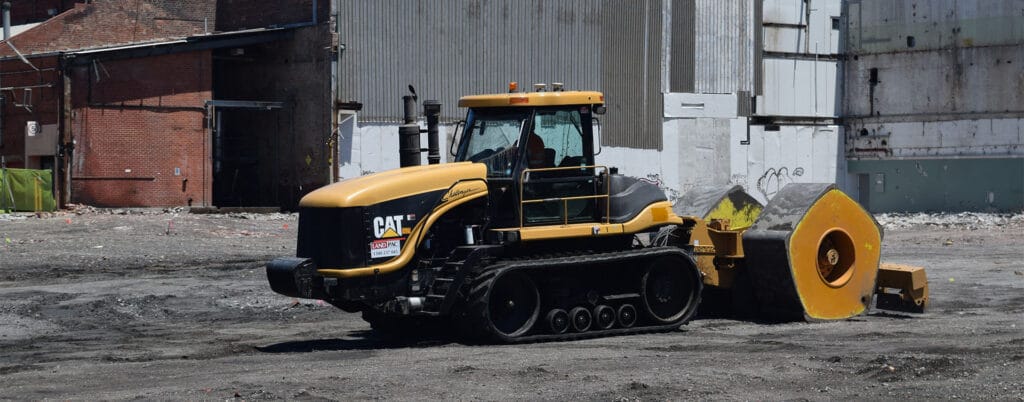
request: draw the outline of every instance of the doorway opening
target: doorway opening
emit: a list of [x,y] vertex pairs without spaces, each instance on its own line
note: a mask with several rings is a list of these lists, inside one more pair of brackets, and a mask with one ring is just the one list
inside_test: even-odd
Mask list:
[[220,207],[280,207],[281,147],[282,133],[286,132],[287,120],[281,102],[233,101],[210,101],[206,104],[210,110],[208,115],[212,117],[211,128],[213,177],[212,194],[213,205]]

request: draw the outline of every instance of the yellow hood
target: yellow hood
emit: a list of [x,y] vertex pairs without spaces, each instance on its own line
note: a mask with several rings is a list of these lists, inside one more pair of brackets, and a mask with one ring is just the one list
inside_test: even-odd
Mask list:
[[300,202],[300,207],[317,207],[322,208],[367,206],[422,193],[447,189],[460,179],[483,179],[486,175],[486,168],[483,164],[467,162],[459,162],[434,165],[429,165],[401,168],[349,179],[322,187],[304,196]]

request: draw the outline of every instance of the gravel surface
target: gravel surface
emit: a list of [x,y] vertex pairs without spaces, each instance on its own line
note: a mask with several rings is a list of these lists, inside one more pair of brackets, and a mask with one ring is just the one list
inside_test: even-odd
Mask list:
[[777,400],[788,399],[919,399],[1024,400],[1024,218],[1019,214],[878,215],[886,230],[882,254],[885,261],[928,267],[932,307],[923,315],[907,315],[878,311],[840,322],[765,324],[717,318],[697,319],[676,332],[511,346],[464,345],[444,338],[414,339],[404,344],[388,344],[374,338],[361,318],[316,301],[291,299],[272,293],[266,283],[262,264],[274,257],[294,253],[296,218],[294,214],[197,215],[181,210],[100,210],[83,206],[67,213],[0,215],[0,399],[349,400],[353,399],[622,400],[707,399]]

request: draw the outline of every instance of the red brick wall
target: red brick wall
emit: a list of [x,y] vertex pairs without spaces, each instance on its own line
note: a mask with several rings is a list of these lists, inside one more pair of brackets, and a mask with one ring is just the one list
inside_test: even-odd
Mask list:
[[[55,15],[63,12],[73,7],[74,3],[82,0],[8,0],[11,4],[11,17],[12,25],[18,25],[43,21]],[[50,14],[51,11],[56,14]]]
[[[217,31],[226,31],[259,28],[309,22],[313,19],[313,0],[278,0],[274,1],[260,0],[218,0],[216,8],[217,18]],[[316,0],[318,13],[318,23],[323,23],[327,21],[329,14],[331,0]]]
[[[146,58],[103,62],[96,67],[76,67],[72,78],[74,110],[72,129],[76,143],[72,169],[72,202],[100,206],[130,207],[208,205],[212,181],[208,132],[205,128],[204,102],[211,99],[211,52],[203,51]],[[180,169],[180,175],[175,175],[175,168]]]

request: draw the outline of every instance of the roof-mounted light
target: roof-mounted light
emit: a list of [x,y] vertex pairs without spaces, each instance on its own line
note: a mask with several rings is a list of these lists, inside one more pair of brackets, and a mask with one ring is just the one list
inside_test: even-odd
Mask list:
[[518,83],[514,81],[508,83],[508,92],[511,93],[516,92],[518,89]]

